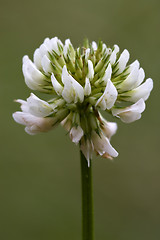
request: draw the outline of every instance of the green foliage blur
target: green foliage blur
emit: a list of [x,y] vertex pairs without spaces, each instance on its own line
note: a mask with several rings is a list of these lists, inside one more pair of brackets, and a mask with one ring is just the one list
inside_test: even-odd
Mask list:
[[12,113],[19,110],[19,105],[12,101],[17,98],[26,99],[31,92],[25,85],[21,68],[22,57],[26,54],[31,58],[35,49],[43,42],[44,38],[57,36],[63,41],[69,37],[75,47],[79,46],[86,36],[90,41],[102,39],[109,46],[117,44],[123,49],[128,49],[131,55],[131,61],[138,59],[145,71],[147,78],[151,77],[154,81],[154,88],[147,103],[147,107],[140,120],[131,124],[125,124],[109,116],[105,115],[108,120],[117,122],[119,127],[117,133],[113,138],[111,142],[119,153],[119,157],[113,161],[95,157],[93,159],[94,202],[95,206],[95,222],[96,240],[160,240],[160,156],[159,138],[160,132],[160,102],[158,98],[160,89],[160,68],[159,64],[160,48],[160,33],[159,29],[160,21],[160,0],[136,0],[132,1],[122,0],[88,0],[75,1],[71,0],[65,1],[38,0],[19,1],[0,0],[0,9],[0,106],[1,111],[0,124],[0,224],[0,240],[81,240],[81,189],[79,151],[77,146],[72,143],[66,133],[60,126],[49,133],[32,136],[25,134],[23,126],[16,124],[12,118]]

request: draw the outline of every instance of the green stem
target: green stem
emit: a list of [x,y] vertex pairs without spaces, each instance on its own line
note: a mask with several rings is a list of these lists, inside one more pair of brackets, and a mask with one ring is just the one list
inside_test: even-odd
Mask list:
[[93,205],[92,180],[92,169],[91,162],[90,160],[90,164],[88,167],[88,162],[82,152],[80,150],[81,160],[81,172],[82,190],[82,240],[92,240],[94,239],[93,232]]

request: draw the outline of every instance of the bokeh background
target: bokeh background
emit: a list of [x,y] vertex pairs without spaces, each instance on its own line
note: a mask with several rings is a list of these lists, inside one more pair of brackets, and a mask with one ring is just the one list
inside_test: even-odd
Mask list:
[[112,144],[120,153],[118,158],[113,161],[93,157],[93,169],[96,240],[160,240],[160,152],[159,141],[160,129],[159,125],[160,119],[160,103],[159,99],[160,85],[160,63],[159,59],[160,53],[160,33],[159,29],[160,23],[160,0],[136,0],[132,1],[124,0],[86,0],[76,1],[70,0],[66,1],[36,0],[20,1],[0,0],[0,111],[0,208],[0,240],[81,240],[81,187],[79,153],[78,148],[71,142],[63,129],[59,127],[48,133],[35,136],[29,136],[24,131],[24,127],[15,123],[12,118],[12,113],[19,109],[19,105],[12,101],[17,98],[26,99],[31,92],[25,85],[21,69],[21,58],[26,54],[31,57],[35,49],[43,42],[44,38],[57,36],[64,42],[65,38],[70,38],[74,46],[79,46],[86,36],[91,40],[97,40],[101,39],[109,45],[118,44],[122,50],[127,48],[131,55],[131,61],[138,59],[145,70],[146,77],[152,77],[154,81],[154,89],[147,103],[147,107],[141,120],[128,125],[109,117],[108,120],[117,121],[119,128],[117,133],[112,140]]

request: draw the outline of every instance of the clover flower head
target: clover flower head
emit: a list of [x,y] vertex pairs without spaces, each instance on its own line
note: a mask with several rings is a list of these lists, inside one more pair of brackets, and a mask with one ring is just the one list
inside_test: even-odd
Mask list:
[[76,144],[80,144],[81,150],[89,162],[94,151],[99,155],[108,158],[113,158],[118,156],[117,151],[111,146],[110,141],[111,137],[116,133],[117,127],[116,123],[106,121],[102,116],[100,112],[102,110],[120,119],[127,124],[141,118],[141,114],[145,109],[145,102],[148,98],[153,87],[153,82],[150,78],[146,80],[144,71],[137,60],[130,64],[128,64],[130,53],[125,49],[121,54],[117,44],[111,48],[107,47],[102,41],[89,43],[89,41],[85,39],[83,46],[75,49],[69,39],[66,40],[64,45],[57,37],[51,39],[46,38],[41,46],[35,50],[33,57],[33,63],[28,56],[23,56],[23,71],[25,82],[30,89],[40,92],[50,94],[51,98],[49,101],[42,100],[32,93],[26,101],[20,99],[15,101],[21,104],[21,112],[15,112],[13,115],[14,120],[19,123],[26,126],[25,131],[30,134],[36,134],[40,132],[46,132],[52,129],[56,124],[60,123],[67,130],[72,141]]

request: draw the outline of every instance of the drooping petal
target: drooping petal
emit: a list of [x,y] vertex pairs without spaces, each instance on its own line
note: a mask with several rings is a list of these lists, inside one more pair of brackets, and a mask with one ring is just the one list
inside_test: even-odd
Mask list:
[[135,121],[141,118],[141,114],[145,109],[145,103],[143,99],[141,99],[134,104],[128,107],[124,108],[113,108],[112,111],[113,116],[115,116],[121,119],[123,122],[128,123]]
[[42,118],[34,116],[28,113],[22,112],[15,112],[13,115],[14,120],[18,123],[23,125],[27,126],[27,131],[30,134],[34,134],[42,132],[46,132],[52,129],[52,128],[56,122],[54,118]]
[[91,86],[90,81],[87,77],[85,80],[84,94],[85,96],[89,96],[91,93]]
[[76,144],[78,144],[84,133],[82,128],[79,126],[77,127],[72,127],[70,131],[70,137],[73,143],[74,142]]
[[62,81],[64,85],[64,88],[62,94],[63,98],[69,103],[73,102],[76,103],[79,101],[79,102],[83,102],[84,98],[84,91],[82,86],[68,73],[66,66],[64,66],[62,72]]
[[117,130],[117,123],[113,122],[111,122],[105,121],[103,128],[103,131],[106,137],[110,139],[116,132]]
[[100,155],[102,156],[103,155],[106,153],[112,157],[116,157],[118,156],[118,152],[111,146],[109,139],[102,134],[101,133],[101,137],[94,131],[92,131],[92,137],[91,137],[94,147],[95,151]]
[[92,156],[94,149],[92,141],[89,141],[89,139],[86,139],[85,141],[84,136],[81,140],[80,148],[81,150],[88,162],[88,166],[90,163],[91,158],[92,160]]
[[53,73],[52,73],[51,77],[51,81],[54,89],[58,95],[62,95],[63,88],[61,84],[58,82]]
[[98,106],[103,110],[104,110],[112,108],[117,98],[118,93],[115,87],[111,81],[111,80],[108,79],[107,85],[103,94],[97,101],[96,104],[96,106]]
[[105,136],[109,139],[116,133],[117,129],[117,123],[113,122],[109,122],[104,119],[101,114],[99,114],[100,116],[99,120],[101,124],[101,128]]

